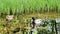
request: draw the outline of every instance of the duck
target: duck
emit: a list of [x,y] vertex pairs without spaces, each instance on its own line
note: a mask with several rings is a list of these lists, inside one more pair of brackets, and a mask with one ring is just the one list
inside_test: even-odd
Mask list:
[[31,25],[32,23],[32,28],[35,28],[35,26],[39,26],[43,24],[43,20],[41,19],[36,19],[33,17],[32,16]]
[[13,20],[13,15],[7,15],[6,17],[6,21],[10,21]]

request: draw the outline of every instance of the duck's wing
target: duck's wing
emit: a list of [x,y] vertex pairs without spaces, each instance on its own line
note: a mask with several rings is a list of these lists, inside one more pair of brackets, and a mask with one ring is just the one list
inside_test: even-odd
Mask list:
[[37,24],[41,24],[42,23],[42,19],[36,19],[35,22]]

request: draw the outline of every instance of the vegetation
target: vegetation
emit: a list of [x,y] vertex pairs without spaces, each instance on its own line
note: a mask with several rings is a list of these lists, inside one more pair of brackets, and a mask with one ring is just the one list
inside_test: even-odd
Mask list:
[[[60,1],[59,3],[60,0],[0,0],[0,12],[1,12],[8,14],[9,14],[10,10],[11,7],[12,10],[14,15],[15,13],[19,14],[24,13],[22,14],[26,13],[30,14],[31,13],[39,13],[52,12],[53,11],[54,12],[58,12],[56,13],[60,12]],[[8,12],[9,13],[7,13],[7,12]]]
[[[20,16],[15,15],[13,20],[10,22],[9,21],[7,25],[6,26],[7,21],[6,22],[6,18],[0,17],[0,29],[1,33],[0,31],[1,34],[5,34],[9,32],[11,34],[12,34],[12,33],[16,28],[20,28],[20,30],[21,31],[17,32],[17,34],[20,33],[18,34],[23,34],[22,30],[23,31],[26,33],[27,32],[29,32],[27,31],[31,29],[30,24],[31,17],[34,16],[36,18],[46,19],[44,17],[48,17],[48,19],[55,19],[55,18],[52,14],[48,15],[50,14],[31,14],[29,15],[18,15]],[[47,26],[45,27],[41,27],[37,29],[40,30],[41,30],[41,34],[44,33],[48,33],[48,31],[46,31]],[[57,15],[56,13],[55,15]],[[4,24],[5,26],[3,26]],[[46,16],[46,15],[47,15],[48,16]]]
[[[14,33],[12,33],[16,28],[20,28],[20,31],[16,33],[19,34],[24,34],[21,32],[23,32],[26,34],[27,31],[30,30],[31,30],[30,23],[31,17],[35,16],[33,17],[38,18],[45,19],[45,17],[46,17],[51,20],[56,18],[60,18],[60,13],[59,15],[60,11],[60,1],[59,3],[60,0],[0,0],[0,34],[9,34],[7,33],[12,34]],[[10,22],[9,21],[7,25],[6,16],[10,14],[10,15],[14,15],[14,19]],[[46,27],[48,26],[44,27],[38,28],[38,30],[41,30],[41,34],[44,33],[49,33],[47,30],[46,32]],[[55,33],[54,31],[53,33]],[[25,31],[26,32],[24,32],[24,31]],[[52,33],[50,33],[50,34],[51,34]]]

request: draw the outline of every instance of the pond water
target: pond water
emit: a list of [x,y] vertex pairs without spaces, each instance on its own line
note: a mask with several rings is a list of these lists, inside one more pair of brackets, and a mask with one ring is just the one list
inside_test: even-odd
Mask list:
[[[47,34],[51,33],[52,32],[52,26],[51,26],[51,22],[48,20],[49,24],[47,24],[47,27],[46,30],[47,30]],[[58,34],[60,34],[60,18],[56,19],[56,23],[59,23],[59,24],[56,24],[57,27],[56,28],[57,28],[57,32],[58,32]],[[38,32],[38,30],[35,30],[31,33],[34,34],[34,32]],[[55,29],[54,29],[54,32],[55,32]],[[43,31],[42,34],[44,34]],[[55,27],[54,27],[55,28]],[[49,30],[49,31],[48,31]],[[41,32],[41,31],[40,31]],[[46,32],[45,33],[46,33]],[[41,34],[41,33],[40,33]]]
[[60,18],[56,18],[56,22],[59,23],[60,22]]
[[[38,30],[36,29],[33,30],[32,34],[37,34],[38,33],[38,34],[45,34],[46,33],[46,34],[51,34],[52,33],[52,29],[51,30],[52,27],[50,21],[48,20],[49,24],[48,23],[46,27],[44,27],[43,26],[39,28]],[[57,30],[58,30],[58,34],[60,34],[60,24],[57,24]],[[29,20],[29,18],[31,18],[31,16],[30,15],[24,16],[25,19]],[[22,19],[23,18],[23,16],[21,16],[19,18],[22,23],[24,21],[24,19]],[[60,18],[56,18],[56,21],[58,23],[60,22]],[[41,16],[43,15],[40,15],[40,14],[36,15],[35,17],[37,16],[37,17],[39,17],[39,15],[40,15],[40,17],[42,18]],[[4,22],[4,19],[2,21],[0,20],[0,22]],[[48,32],[47,30],[49,30]],[[43,16],[44,17],[45,15]],[[16,20],[16,21],[19,22]],[[28,21],[25,21],[28,22]],[[45,29],[45,28],[47,28]],[[42,29],[42,31],[41,30]],[[32,15],[33,16],[33,15]],[[27,17],[28,16],[28,17]],[[21,17],[21,18],[20,18]],[[12,23],[13,23],[13,22]],[[15,22],[14,22],[15,23]],[[12,26],[12,25],[11,25]],[[16,26],[15,26],[16,27]],[[28,26],[29,27],[29,26]],[[13,28],[14,29],[14,28]],[[26,32],[26,31],[25,32]],[[25,34],[26,34],[26,33]]]

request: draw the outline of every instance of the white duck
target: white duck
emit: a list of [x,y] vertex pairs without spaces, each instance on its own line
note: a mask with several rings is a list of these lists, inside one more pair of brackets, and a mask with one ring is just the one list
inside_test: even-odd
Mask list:
[[32,21],[31,22],[33,26],[33,27],[37,26],[41,26],[39,25],[43,24],[42,19],[36,19],[33,17],[32,16]]
[[6,18],[6,20],[11,21],[13,19],[13,15],[7,15]]

